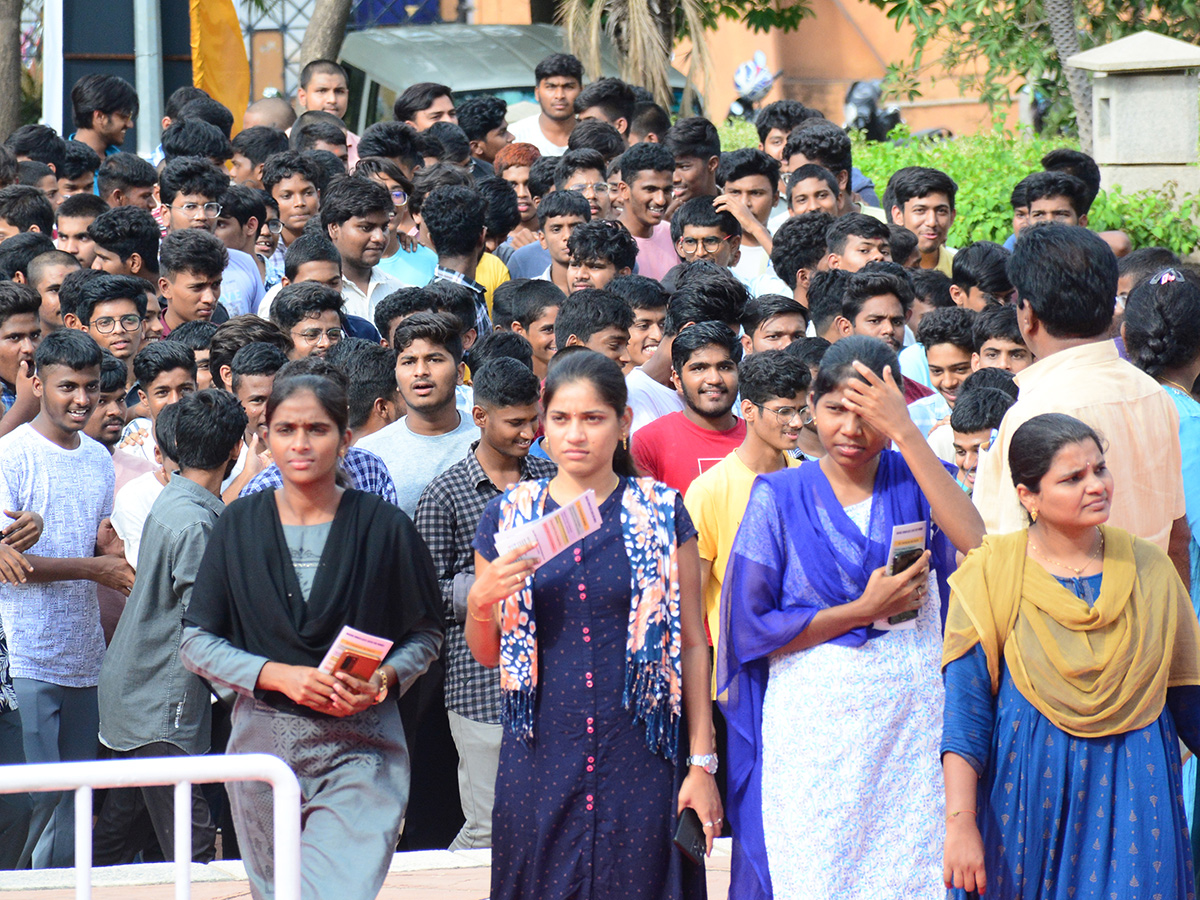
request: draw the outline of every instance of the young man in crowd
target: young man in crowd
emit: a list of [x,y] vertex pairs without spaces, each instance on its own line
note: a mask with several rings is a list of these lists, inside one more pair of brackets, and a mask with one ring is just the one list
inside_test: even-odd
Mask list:
[[269,157],[264,164],[262,177],[263,187],[277,203],[282,229],[274,260],[278,268],[282,268],[287,247],[300,236],[309,220],[319,212],[320,198],[319,186],[323,180],[322,172],[312,160],[297,152],[289,150]]
[[631,122],[627,137],[630,146],[640,142],[665,143],[666,135],[672,125],[670,114],[656,103],[646,100],[641,100],[635,105],[633,118]]
[[325,357],[331,347],[345,336],[342,317],[343,307],[342,296],[331,288],[316,282],[302,282],[283,287],[271,305],[271,321],[292,340],[293,350],[289,355],[291,359],[302,359],[311,355]]
[[90,226],[98,217],[109,211],[109,206],[93,194],[79,194],[64,201],[56,212],[56,227],[55,247],[75,256],[83,268],[90,268],[95,257],[94,241],[89,232]]
[[823,118],[819,111],[808,108],[800,101],[788,99],[773,102],[765,106],[756,114],[754,123],[760,140],[759,149],[782,163],[788,162],[783,153],[788,137],[802,122],[810,118]]
[[887,225],[872,217],[859,213],[849,213],[836,218],[826,233],[827,255],[826,266],[831,269],[844,269],[851,273],[859,271],[862,267],[871,262],[890,260],[890,233]]
[[874,196],[874,186],[853,166],[851,141],[845,130],[821,118],[805,121],[790,134],[784,149],[784,156],[789,172],[794,172],[806,165],[813,164],[823,167],[835,176],[838,186],[838,215],[854,212],[861,212],[885,220],[884,211],[868,203],[878,204]]
[[1052,222],[1068,225],[1087,226],[1087,216],[1091,202],[1090,192],[1084,182],[1073,175],[1057,171],[1046,171],[1032,174],[1023,180],[1028,208],[1028,225],[1032,226]]
[[216,327],[208,338],[206,349],[211,386],[224,390],[230,390],[233,376],[233,359],[239,350],[252,343],[267,343],[287,355],[293,348],[293,341],[275,323],[253,315],[246,315],[234,318]]
[[573,293],[562,303],[555,321],[555,344],[559,350],[576,344],[607,356],[624,369],[629,363],[628,347],[630,326],[633,320],[633,313],[628,303],[622,298],[606,290],[590,289]]
[[633,237],[637,245],[639,273],[660,281],[679,261],[671,236],[671,225],[665,218],[670,201],[675,165],[673,153],[661,145],[645,143],[636,145],[622,155],[618,198],[623,208],[618,220]]
[[[22,715],[25,758],[31,764],[95,758],[98,721],[96,688],[104,647],[96,590],[99,583],[127,593],[132,585],[132,571],[121,557],[104,554],[112,549],[101,525],[111,512],[114,482],[113,463],[104,447],[81,434],[95,408],[100,388],[101,350],[89,336],[64,328],[42,340],[35,358],[34,390],[42,405],[35,420],[0,438],[0,509],[32,511],[47,524],[33,552],[24,556],[28,567],[23,584],[0,584],[0,614],[10,642],[9,666]],[[68,867],[74,863],[74,792],[34,794],[32,823],[21,856],[21,867]]]
[[810,306],[808,296],[810,283],[816,274],[827,266],[827,254],[826,235],[835,220],[828,214],[819,210],[794,216],[784,221],[775,234],[772,242],[771,269],[753,282],[750,288],[752,294],[785,293],[776,286],[781,284],[796,301],[806,308]]
[[136,452],[135,447],[150,461],[155,462],[154,426],[160,412],[168,406],[178,402],[183,396],[197,391],[197,366],[195,356],[191,350],[179,342],[167,340],[154,343],[142,349],[134,359],[133,364],[140,404],[146,411],[146,416],[132,419],[123,432],[123,445]]
[[185,323],[172,332],[168,340],[179,343],[193,353],[197,369],[196,384],[199,391],[213,386],[214,378],[210,365],[212,341],[219,326],[209,321],[194,321]]
[[562,157],[555,171],[555,188],[560,191],[568,190],[580,193],[588,200],[593,219],[606,219],[613,218],[611,207],[612,194],[606,178],[607,166],[602,155],[598,151],[589,149],[567,151]]
[[445,703],[459,759],[458,774],[464,824],[450,849],[490,848],[492,810],[502,734],[499,683],[496,670],[484,668],[473,657],[465,641],[466,596],[474,580],[474,534],[487,502],[500,495],[503,487],[521,481],[554,476],[557,467],[550,461],[529,455],[539,428],[539,378],[515,360],[500,358],[485,363],[474,375],[473,423],[479,430],[463,458],[432,479],[417,503],[415,523],[430,550],[442,589],[445,630]]
[[[594,220],[575,227],[568,242],[570,258],[568,269],[568,282],[571,292],[588,289],[603,289],[616,277],[630,274],[635,264],[639,262],[640,253],[637,241],[620,222],[608,220]],[[668,238],[670,225],[664,222],[664,226],[668,229]]]
[[228,251],[216,237],[205,229],[186,229],[168,234],[161,243],[159,253],[160,276],[158,282],[159,292],[166,304],[161,316],[164,337],[185,322],[198,320],[207,321],[214,319],[223,286],[223,276],[228,264]]
[[933,394],[909,405],[910,416],[927,438],[935,425],[948,418],[956,403],[962,384],[972,372],[972,357],[974,350],[973,328],[978,314],[971,309],[956,306],[937,310],[923,317],[916,339],[925,351]]
[[726,325],[720,322],[699,322],[684,329],[673,338],[671,351],[674,382],[684,401],[684,411],[671,413],[645,425],[633,434],[632,454],[640,471],[686,494],[693,480],[742,444],[746,436],[746,424],[731,411],[738,395],[738,364],[742,356],[740,343]]
[[1008,305],[985,308],[977,317],[973,329],[973,339],[972,370],[991,367],[1001,368],[1016,375],[1032,364],[1035,360],[1023,340],[1015,307]]
[[71,89],[72,116],[76,131],[67,139],[80,141],[88,146],[100,157],[117,153],[124,142],[126,133],[133,125],[139,109],[138,96],[133,86],[119,76],[92,74],[79,79]]
[[342,291],[346,313],[371,320],[376,303],[384,297],[403,286],[400,282],[376,269],[389,240],[388,227],[394,212],[392,194],[380,183],[364,177],[351,176],[334,180],[323,193],[320,212],[321,225],[341,256]]
[[636,108],[636,97],[629,85],[619,79],[611,77],[603,77],[586,86],[575,99],[574,109],[576,116],[581,122],[593,119],[599,119],[611,125],[622,135],[627,135]]
[[106,350],[126,366],[126,389],[132,389],[136,383],[132,362],[143,345],[143,324],[146,313],[146,293],[145,282],[136,277],[104,274],[87,282],[82,289],[79,301],[72,312],[64,315],[64,326],[87,332],[102,349]]
[[838,327],[842,312],[842,306],[847,285],[851,275],[843,270],[824,270],[816,273],[811,280],[808,289],[808,311],[810,326],[815,336],[823,339],[830,343],[836,342],[842,335]]
[[19,184],[35,187],[39,189],[55,210],[61,202],[58,187],[58,181],[53,168],[43,163],[27,160],[19,162]]
[[485,95],[468,100],[457,106],[458,125],[464,131],[470,143],[475,178],[494,174],[492,164],[498,151],[514,140],[508,129],[507,117],[507,103],[499,97]]
[[834,217],[841,215],[841,189],[835,176],[822,166],[810,163],[801,166],[789,174],[787,181],[787,207],[791,215],[795,216],[812,211],[823,211]]
[[950,295],[956,305],[980,312],[990,306],[1010,303],[1013,288],[1005,269],[1011,254],[998,244],[986,241],[980,241],[967,245],[955,253],[952,265]]
[[393,344],[397,354],[396,372],[400,393],[408,413],[404,417],[379,431],[362,439],[359,446],[382,457],[396,483],[400,508],[411,516],[426,485],[467,453],[478,432],[471,419],[457,408],[455,388],[463,374],[460,322],[448,313],[417,313],[402,321],[393,334]]
[[676,208],[694,197],[707,196],[715,197],[718,193],[717,167],[721,159],[720,137],[714,124],[700,115],[678,120],[667,132],[665,146],[674,154],[675,166],[672,183],[672,209]]
[[492,330],[487,308],[485,287],[477,281],[480,261],[485,252],[487,203],[476,188],[457,185],[448,185],[433,190],[424,200],[421,207],[421,218],[438,258],[433,280],[445,280],[464,285],[475,293],[477,334],[485,334]]
[[381,430],[399,419],[405,411],[396,380],[396,354],[390,348],[358,338],[347,338],[333,347],[328,355],[329,361],[345,370],[349,381],[349,413],[348,426],[351,432],[353,444],[365,437]]
[[133,153],[115,153],[104,159],[97,174],[96,185],[98,196],[111,207],[134,206],[153,212],[157,207],[156,189],[158,184],[158,174],[154,167]]
[[433,124],[443,121],[457,124],[457,114],[451,89],[445,85],[429,82],[420,82],[409,87],[397,97],[393,107],[394,117],[397,122],[405,123],[419,132],[427,131]]
[[[496,176],[511,185],[515,195],[517,210],[520,220],[518,225],[511,230],[502,248],[497,248],[497,252],[510,256],[517,248],[536,241],[538,228],[538,208],[545,189],[540,187],[536,195],[531,189],[531,168],[541,157],[535,145],[519,142],[513,142],[500,149],[493,162]],[[489,238],[494,244],[495,235]]]
[[1034,416],[1052,411],[1075,416],[1103,434],[1107,443],[1106,461],[1116,484],[1130,486],[1113,494],[1110,524],[1153,542],[1169,553],[1185,582],[1189,576],[1188,544],[1177,415],[1174,404],[1156,381],[1121,358],[1109,336],[1117,287],[1117,261],[1103,239],[1082,228],[1052,223],[1025,230],[1015,246],[1010,269],[1017,292],[1016,311],[1026,345],[1038,361],[1019,374],[1020,397],[1003,421],[993,448],[980,460],[973,498],[990,533],[1005,533],[1024,527],[1024,516],[1009,472],[1008,449],[1014,431]]
[[887,194],[893,199],[889,213],[892,222],[902,225],[917,235],[922,268],[935,268],[951,276],[954,251],[946,246],[947,235],[956,215],[955,204],[957,185],[949,176],[938,170],[925,167],[909,167],[897,171],[888,182]]
[[264,166],[267,158],[274,154],[287,151],[290,147],[287,135],[277,129],[261,126],[243,129],[232,139],[232,151],[231,178],[235,184],[259,190],[265,189],[262,180]]
[[47,334],[63,326],[59,293],[63,281],[69,273],[80,270],[79,262],[72,254],[59,250],[54,250],[40,254],[31,261],[27,270],[29,286],[38,292],[41,302],[39,314],[43,333]]
[[768,222],[778,200],[779,164],[762,151],[754,149],[742,149],[723,154],[716,175],[717,184],[721,186],[722,192],[715,202],[718,210],[731,213],[737,220],[742,230],[740,258],[732,269],[747,285],[768,270],[773,243]]
[[91,267],[110,274],[135,276],[156,287],[159,279],[159,259],[160,231],[151,214],[138,207],[122,207],[103,211],[87,228],[86,233],[93,256]]
[[296,96],[297,104],[307,111],[323,111],[337,117],[342,123],[349,164],[353,165],[357,160],[358,137],[346,130],[344,122],[349,102],[349,82],[345,70],[337,63],[328,59],[317,59],[309,62],[302,70]]
[[543,281],[530,280],[513,289],[509,324],[512,331],[528,340],[531,347],[533,372],[540,380],[545,378],[550,360],[556,350],[555,331],[557,316],[566,299],[566,294]]
[[746,303],[741,320],[741,342],[745,356],[770,350],[784,349],[793,342],[804,338],[807,325],[807,311],[791,297],[770,294],[752,298]]
[[724,268],[733,270],[740,259],[743,231],[738,221],[732,213],[718,206],[716,197],[704,195],[690,198],[678,208],[670,222],[671,232],[677,254],[683,260],[685,265],[701,259],[707,259]]
[[[207,753],[211,747],[211,705],[208,686],[197,676],[185,670],[179,661],[179,619],[188,604],[213,525],[224,510],[219,488],[239,454],[247,419],[237,401],[224,392],[209,390],[181,398],[173,426],[179,471],[167,484],[149,511],[140,540],[138,576],[100,671],[98,691],[100,741],[119,758],[187,756]],[[164,860],[174,859],[174,790],[169,787],[141,787],[140,796],[148,811]],[[215,857],[215,829],[206,800],[196,784],[192,790],[192,862],[207,863]]]
[[0,241],[25,232],[39,232],[48,236],[54,234],[55,210],[40,189],[28,185],[16,184],[0,189]]
[[17,400],[19,383],[28,386],[36,351],[43,334],[40,313],[41,299],[31,287],[10,282],[0,282],[0,418],[11,409]]
[[546,270],[539,275],[540,280],[550,281],[566,295],[572,290],[569,278],[569,269],[571,258],[569,243],[575,229],[591,220],[590,208],[586,200],[575,191],[555,191],[546,197],[539,206],[537,213],[540,233],[540,244],[549,252],[550,262]]
[[561,156],[566,150],[568,141],[576,123],[575,102],[583,87],[583,66],[579,59],[570,54],[556,53],[542,59],[535,68],[535,96],[540,108],[539,114],[525,118],[509,127],[514,140],[534,145],[543,156]]
[[956,481],[969,494],[973,493],[980,455],[990,448],[995,432],[1000,426],[1006,413],[1015,401],[1009,394],[999,388],[979,387],[965,391],[951,414],[949,424],[951,430],[953,461],[957,469]]
[[267,268],[265,259],[257,255],[257,242],[267,219],[266,192],[231,183],[218,200],[221,210],[214,223],[213,232],[229,250],[247,254],[255,263],[261,279],[265,279]]
[[36,162],[50,167],[52,173],[57,175],[64,167],[66,143],[53,128],[46,125],[28,124],[19,127],[4,140],[4,147],[11,151],[19,163]]
[[642,275],[624,275],[614,279],[609,283],[607,290],[624,298],[633,310],[634,318],[629,330],[630,334],[629,347],[630,366],[626,371],[627,376],[635,368],[642,365],[657,351],[664,337],[664,325],[669,295],[659,282]]

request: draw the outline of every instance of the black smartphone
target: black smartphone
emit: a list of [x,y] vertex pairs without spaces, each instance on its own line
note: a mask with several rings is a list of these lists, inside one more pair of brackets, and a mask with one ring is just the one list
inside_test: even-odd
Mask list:
[[688,806],[680,815],[677,830],[673,842],[692,863],[700,866],[704,865],[707,841],[703,826],[696,811]]
[[[893,576],[910,568],[918,562],[925,551],[919,547],[898,552],[893,558],[891,569]],[[889,624],[896,625],[917,618],[919,612],[915,609],[888,617]]]

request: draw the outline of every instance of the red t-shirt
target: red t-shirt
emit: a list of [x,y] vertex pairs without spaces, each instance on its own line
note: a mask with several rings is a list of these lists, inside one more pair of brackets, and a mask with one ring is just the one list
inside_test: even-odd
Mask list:
[[633,436],[632,455],[641,472],[684,493],[696,477],[718,462],[742,444],[746,435],[746,423],[739,418],[733,428],[726,431],[715,431],[703,428],[691,422],[683,412],[675,412],[661,417],[639,429]]

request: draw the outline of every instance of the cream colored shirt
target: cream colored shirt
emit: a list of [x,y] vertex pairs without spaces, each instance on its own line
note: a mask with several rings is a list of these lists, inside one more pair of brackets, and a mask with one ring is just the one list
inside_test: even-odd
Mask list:
[[1008,463],[1009,443],[1018,427],[1034,417],[1046,413],[1063,413],[1076,417],[1095,429],[1106,445],[1106,461],[1115,481],[1109,523],[1167,548],[1173,520],[1185,516],[1185,506],[1177,411],[1170,397],[1154,379],[1119,357],[1115,344],[1107,340],[1063,350],[1036,362],[1016,376],[1020,397],[1005,415],[992,448],[980,457],[973,496],[989,534],[1004,534],[1024,528],[1028,522],[1018,500]]

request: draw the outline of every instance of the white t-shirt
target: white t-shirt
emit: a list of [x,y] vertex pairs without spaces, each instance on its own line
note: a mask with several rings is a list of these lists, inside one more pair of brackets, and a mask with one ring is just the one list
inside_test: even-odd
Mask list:
[[[106,447],[81,434],[79,446],[71,451],[55,445],[27,423],[0,439],[0,509],[34,511],[44,517],[44,532],[31,554],[68,560],[93,557],[100,522],[111,513],[115,478],[113,462]],[[17,585],[0,584],[0,615],[8,638],[11,675],[69,687],[95,687],[105,648],[95,582],[81,580]]]
[[153,425],[150,419],[146,417],[137,417],[126,424],[122,432],[122,439],[140,430],[147,433],[141,444],[132,444],[125,448],[125,451],[142,456],[152,463],[159,464],[155,455],[156,445],[153,430]]
[[658,418],[673,412],[682,411],[684,407],[683,400],[677,392],[663,385],[644,373],[641,367],[637,367],[626,376],[628,396],[627,401],[633,412],[631,434]]
[[567,149],[566,144],[560,146],[550,141],[540,129],[540,112],[509,125],[509,130],[516,142],[533,144],[543,156],[561,156]]
[[460,423],[453,431],[439,435],[417,435],[409,429],[406,416],[374,433],[362,438],[355,446],[376,454],[384,461],[395,484],[399,507],[412,518],[421,494],[430,481],[466,456],[471,444],[479,438],[480,431],[474,424],[471,416],[459,409]]
[[761,246],[748,247],[743,245],[741,249],[738,263],[730,268],[745,284],[750,285],[759,277],[768,271],[774,271],[770,267],[769,253]]
[[126,560],[136,571],[138,560],[138,555],[143,528],[151,508],[164,487],[154,472],[147,472],[133,479],[116,493],[111,519],[115,531],[124,543]]

